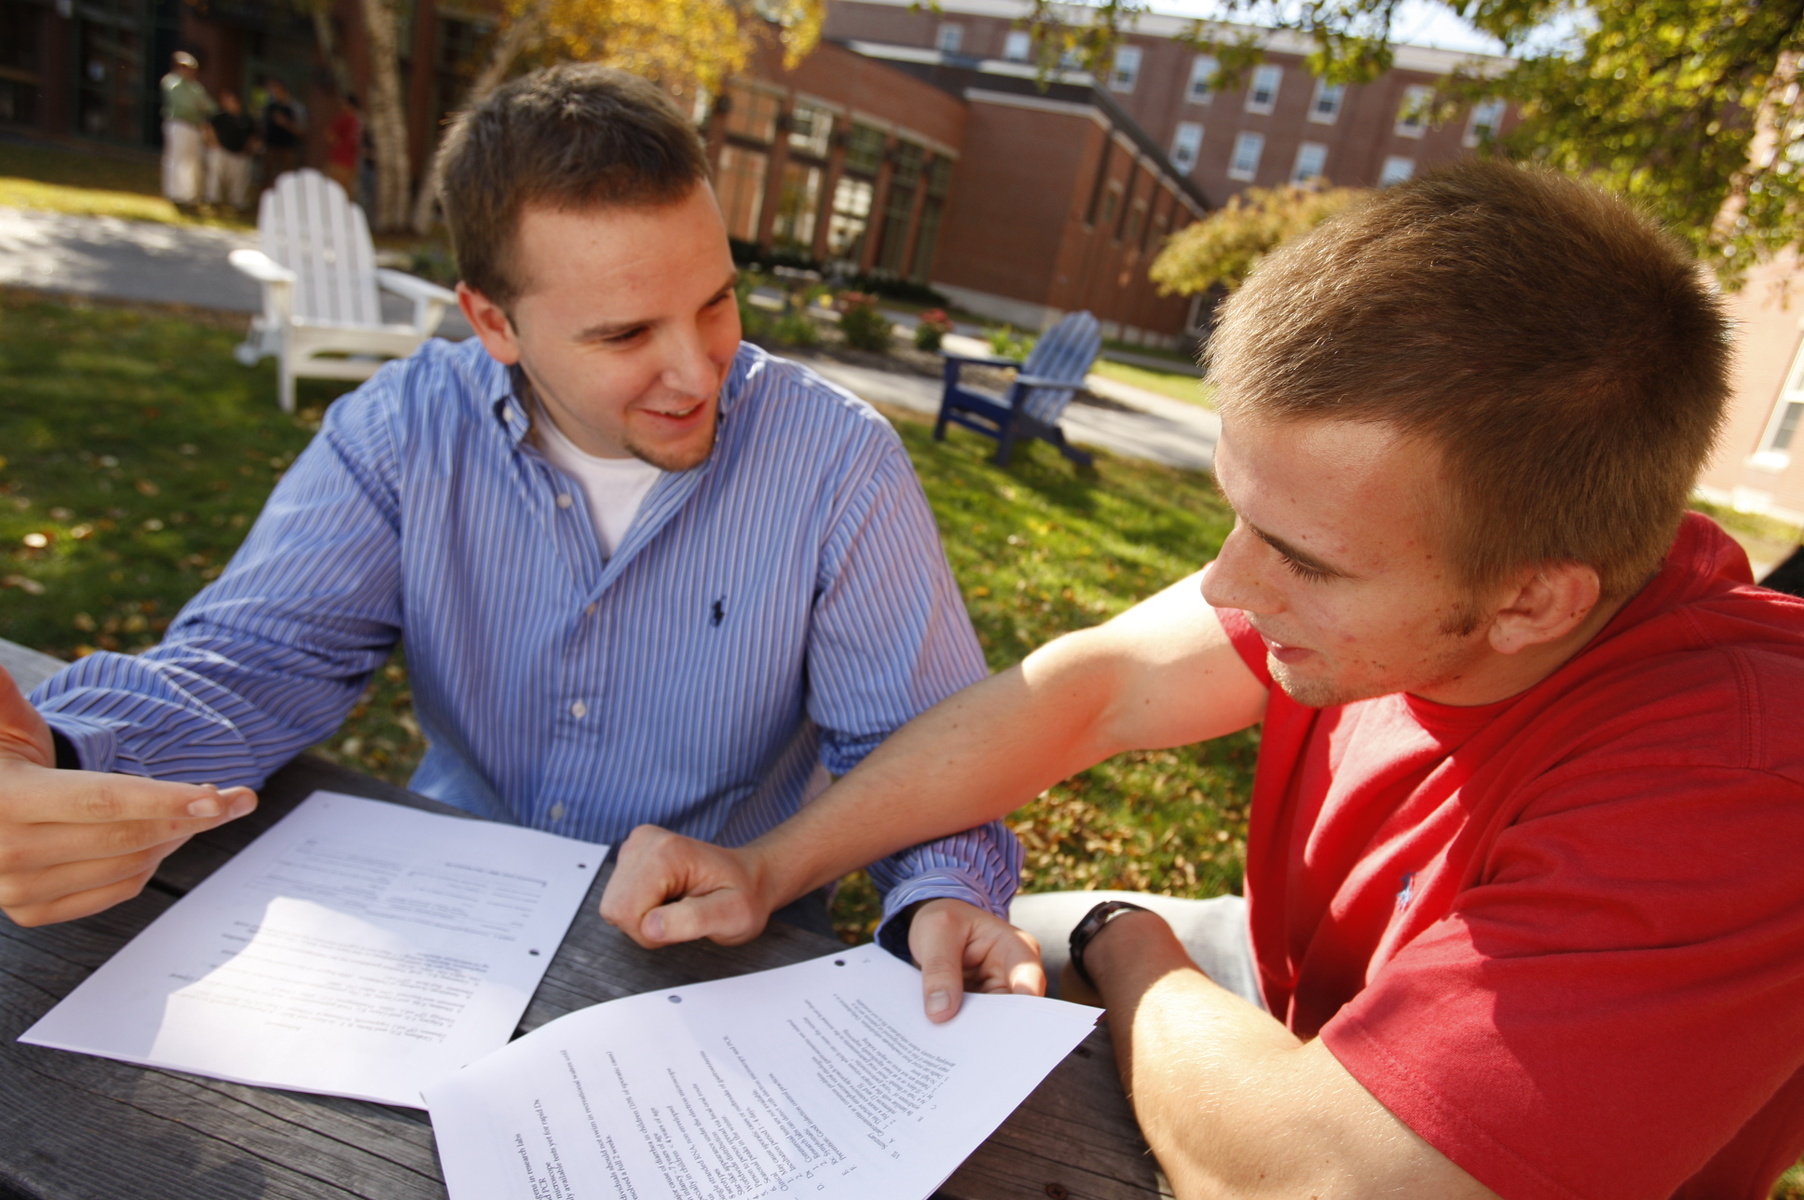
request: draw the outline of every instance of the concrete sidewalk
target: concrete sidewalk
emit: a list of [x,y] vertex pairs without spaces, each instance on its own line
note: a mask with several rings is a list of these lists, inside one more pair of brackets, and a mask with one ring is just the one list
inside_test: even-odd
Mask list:
[[[213,228],[0,208],[0,285],[103,298],[198,307],[250,314],[261,310],[260,289],[226,262],[231,249],[256,245],[255,234]],[[1220,421],[1207,409],[1092,375],[1086,385],[1107,404],[1075,402],[1067,410],[1062,423],[1070,440],[1136,458],[1188,469],[1209,469]],[[790,354],[864,399],[933,414],[939,410],[940,382],[903,371],[883,371],[800,352]],[[411,317],[410,305],[384,293],[384,319],[404,321]],[[455,339],[471,334],[460,313],[448,313],[439,335]],[[987,354],[987,345],[953,335],[949,349]]]

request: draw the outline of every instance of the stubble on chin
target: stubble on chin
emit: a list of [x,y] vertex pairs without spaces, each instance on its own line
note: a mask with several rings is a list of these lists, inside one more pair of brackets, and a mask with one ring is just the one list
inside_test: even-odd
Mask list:
[[704,463],[711,454],[718,437],[719,416],[717,407],[711,414],[705,432],[698,438],[672,446],[668,445],[651,446],[642,444],[636,439],[629,439],[624,444],[626,450],[635,457],[664,471],[679,472],[690,470]]

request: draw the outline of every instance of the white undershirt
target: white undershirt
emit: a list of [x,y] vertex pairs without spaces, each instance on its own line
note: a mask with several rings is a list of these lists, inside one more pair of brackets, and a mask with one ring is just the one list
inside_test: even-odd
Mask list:
[[605,458],[589,455],[573,444],[541,410],[534,424],[542,451],[551,463],[577,481],[591,515],[605,557],[611,557],[629,529],[644,499],[663,473],[660,469],[636,457]]

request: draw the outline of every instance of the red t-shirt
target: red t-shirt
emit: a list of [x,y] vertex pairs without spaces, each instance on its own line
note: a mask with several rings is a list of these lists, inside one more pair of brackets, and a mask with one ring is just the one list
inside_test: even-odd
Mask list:
[[[1272,688],[1256,775],[1246,877],[1254,946],[1268,1007],[1302,1037],[1316,1036],[1394,1115],[1507,1200],[1767,1196],[1772,1180],[1804,1152],[1804,716],[1804,601],[1753,587],[1745,554],[1710,521],[1694,513],[1683,524],[1663,570],[1575,657],[1538,685],[1506,702],[1461,709],[1398,694],[1325,709],[1305,708]],[[1264,647],[1238,610],[1220,610],[1237,650],[1269,687]]]
[[328,161],[334,166],[353,168],[357,166],[361,153],[362,122],[355,111],[345,108],[340,111],[328,128]]

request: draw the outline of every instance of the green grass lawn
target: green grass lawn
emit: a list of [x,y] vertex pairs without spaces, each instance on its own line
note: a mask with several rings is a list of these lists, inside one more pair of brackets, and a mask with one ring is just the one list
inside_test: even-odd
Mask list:
[[1174,399],[1208,408],[1214,409],[1214,385],[1191,374],[1176,371],[1168,372],[1155,370],[1133,364],[1122,363],[1100,358],[1092,365],[1091,372],[1112,380],[1148,390]]
[[[276,409],[273,366],[243,369],[230,358],[243,318],[217,320],[144,308],[68,305],[0,291],[0,371],[11,389],[0,422],[0,636],[68,658],[102,649],[136,651],[153,644],[184,601],[221,570],[277,479],[307,441],[340,384],[304,380],[297,416]],[[1094,624],[1192,570],[1213,555],[1230,522],[1207,477],[1100,456],[1095,470],[1082,473],[1038,443],[1003,471],[986,462],[994,446],[959,433],[937,444],[918,420],[901,419],[898,426],[916,461],[990,663],[1000,669],[1062,631]],[[1245,804],[1257,736],[1250,734],[1205,748],[1124,755],[1050,791],[1013,821],[1029,851],[1029,888],[1122,887],[1204,895],[1238,888],[1243,860]],[[404,663],[396,656],[323,752],[385,778],[404,783],[423,748],[411,710]],[[848,933],[867,932],[874,912],[869,887],[856,878],[845,888],[838,916]]]

